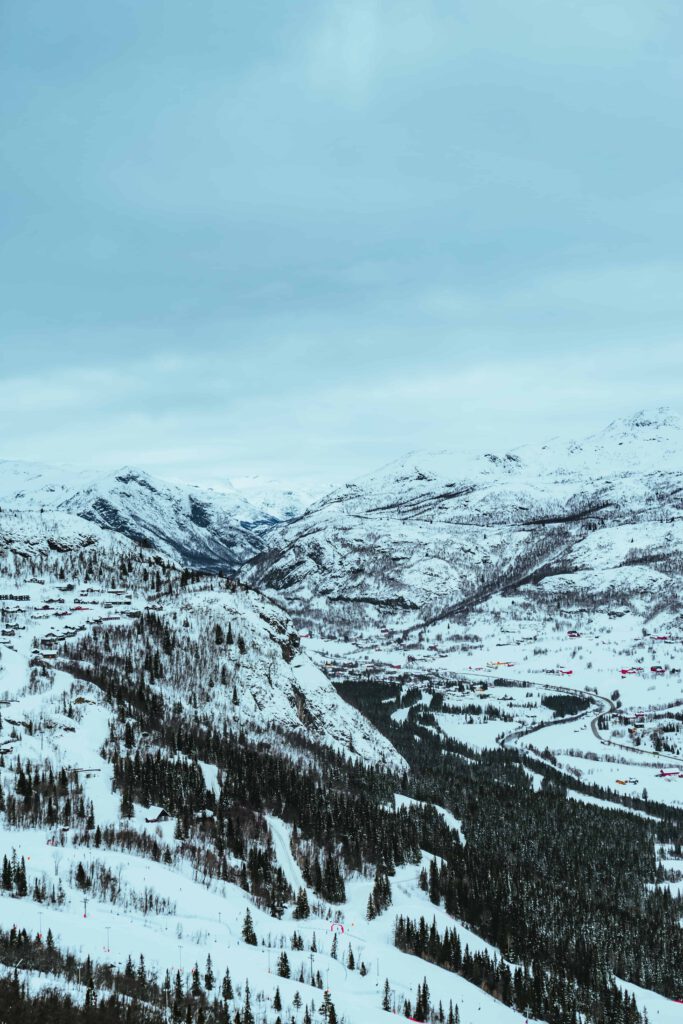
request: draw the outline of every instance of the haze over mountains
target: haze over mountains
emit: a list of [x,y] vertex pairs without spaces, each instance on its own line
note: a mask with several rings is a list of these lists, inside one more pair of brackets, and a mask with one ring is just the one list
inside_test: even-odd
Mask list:
[[612,422],[602,431],[574,443],[556,442],[473,456],[449,451],[414,453],[330,492],[302,511],[308,495],[274,489],[254,478],[245,481],[252,500],[235,487],[220,491],[164,482],[137,468],[97,475],[11,461],[0,462],[0,504],[10,510],[49,508],[68,512],[150,546],[187,566],[240,575],[254,586],[278,593],[289,607],[312,611],[323,606],[341,618],[357,609],[370,618],[394,616],[403,628],[469,611],[497,597],[515,594],[541,602],[562,593],[592,602],[608,595],[617,601],[638,600],[644,616],[654,608],[677,609],[672,579],[680,574],[683,549],[683,431],[680,418],[664,408]]

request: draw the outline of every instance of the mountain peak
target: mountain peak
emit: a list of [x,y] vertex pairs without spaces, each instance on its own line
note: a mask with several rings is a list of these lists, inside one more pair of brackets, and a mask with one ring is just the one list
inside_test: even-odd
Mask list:
[[641,409],[630,416],[615,420],[607,426],[603,432],[604,435],[624,434],[635,435],[642,437],[645,432],[664,432],[669,429],[681,430],[681,417],[667,406],[661,406],[654,409]]
[[111,473],[110,477],[120,482],[125,483],[132,481],[150,481],[151,475],[138,467],[130,465],[126,465]]

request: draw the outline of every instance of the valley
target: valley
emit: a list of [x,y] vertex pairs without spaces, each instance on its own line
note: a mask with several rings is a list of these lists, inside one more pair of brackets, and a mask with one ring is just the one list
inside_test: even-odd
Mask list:
[[[532,486],[522,455],[483,460],[458,483],[409,463],[353,485],[279,521],[205,497],[168,486],[134,469],[86,483],[15,463],[0,473],[0,858],[0,943],[4,997],[112,1020],[238,1024],[376,1024],[396,1018],[448,1024],[531,1019],[551,1024],[640,1024],[678,1020],[683,946],[683,626],[679,605],[678,426],[669,415],[640,415],[559,456],[532,454],[544,467]],[[601,445],[616,468],[613,476],[579,480]],[[644,455],[614,453],[642,430]]]

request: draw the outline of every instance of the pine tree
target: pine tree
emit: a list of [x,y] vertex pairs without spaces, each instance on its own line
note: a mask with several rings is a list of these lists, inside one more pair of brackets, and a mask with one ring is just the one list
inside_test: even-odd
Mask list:
[[320,1009],[321,1014],[327,1022],[327,1024],[337,1024],[336,1011],[332,1002],[329,991],[325,991]]
[[243,1008],[243,1024],[255,1024],[255,1020],[251,1009],[250,992],[249,982],[247,980],[245,987],[245,1000]]
[[279,976],[285,978],[289,978],[291,973],[289,962],[286,951],[284,949],[279,956],[277,972]]
[[222,982],[221,991],[223,999],[226,1002],[233,999],[233,992],[230,975],[229,968],[227,968]]
[[253,924],[252,916],[249,908],[247,908],[244,919],[242,931],[242,935],[245,942],[250,945],[257,945],[257,940]]
[[279,987],[277,987],[274,995],[273,1002],[273,1009],[277,1012],[282,1011],[282,1004]]
[[378,865],[376,869],[373,890],[368,902],[368,919],[370,920],[376,916],[389,906],[391,902],[391,889],[386,868],[382,865]]
[[427,1021],[430,1011],[430,995],[428,986],[425,977],[421,986],[418,984],[416,1004],[414,1014],[416,1020],[421,1021]]
[[27,895],[28,891],[25,863],[24,857],[22,856],[20,864],[15,874],[15,882],[17,895],[23,897]]
[[134,817],[134,806],[130,790],[127,786],[122,792],[121,801],[121,808],[120,812],[122,817],[126,819],[130,819]]
[[436,862],[433,858],[430,863],[429,872],[429,897],[431,901],[437,905],[440,905],[441,897],[440,891],[438,870],[437,869]]
[[6,855],[3,856],[2,877],[2,888],[6,891],[11,891],[13,887],[12,867]]
[[215,976],[213,971],[210,953],[207,957],[206,970],[204,977],[205,990],[210,993],[213,989],[215,984]]
[[387,1011],[391,1011],[390,989],[388,977],[385,981],[382,1002],[381,1006],[383,1010]]
[[297,895],[295,907],[293,913],[293,917],[298,920],[304,919],[309,917],[310,911],[306,890],[304,888],[300,888]]

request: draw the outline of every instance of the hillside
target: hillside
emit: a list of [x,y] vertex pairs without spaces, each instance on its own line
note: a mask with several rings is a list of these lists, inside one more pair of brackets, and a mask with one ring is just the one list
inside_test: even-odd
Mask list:
[[[250,588],[210,576],[194,576],[155,555],[144,555],[135,545],[73,515],[58,513],[0,514],[0,532],[4,565],[15,570],[13,589],[20,587],[30,600],[23,606],[39,620],[31,629],[34,637],[54,630],[55,616],[68,618],[74,666],[88,676],[88,667],[99,663],[103,646],[108,652],[109,672],[145,656],[139,618],[146,609],[154,629],[163,633],[173,650],[172,664],[157,667],[157,686],[164,690],[166,678],[174,700],[181,700],[233,728],[300,732],[310,739],[362,757],[368,763],[386,763],[400,768],[402,760],[360,714],[349,708],[300,648],[299,637],[281,609]],[[22,674],[31,654],[27,635],[19,650],[4,655],[5,667]],[[108,587],[87,585],[95,573]],[[53,607],[37,613],[46,596]],[[72,622],[77,622],[78,640],[72,630]]]
[[259,532],[277,521],[271,514],[257,508],[238,491],[228,486],[220,491],[170,484],[139,469],[126,467],[114,472],[98,474],[7,460],[0,462],[0,507],[10,510],[31,510],[50,509],[71,512],[105,529],[117,532],[164,554],[188,566],[215,571],[234,571],[244,560],[262,549]]
[[[619,740],[614,727],[595,738],[595,715],[614,704],[588,692],[544,703],[548,688],[521,680],[484,697],[490,675],[470,680],[439,665],[428,647],[391,678],[373,653],[358,651],[335,687],[310,658],[323,659],[311,638],[301,638],[281,606],[239,581],[186,568],[116,532],[61,510],[0,513],[0,834],[0,1007],[19,1021],[49,1019],[96,1024],[181,1024],[313,1024],[381,1024],[400,1017],[437,1024],[514,1023],[521,1011],[546,1024],[578,1020],[644,1024],[643,1009],[667,1022],[683,982],[679,844],[683,815],[670,772],[654,780],[653,747],[665,728],[669,751],[680,730],[674,704],[644,732],[638,776],[659,787],[656,803],[637,790],[612,792],[612,767],[585,746]],[[570,728],[574,747],[584,745],[591,768],[581,772],[567,743]],[[539,728],[548,735],[543,755],[532,744]]]
[[[394,947],[383,863],[391,865],[397,913],[433,912],[417,878],[430,861],[423,849],[434,832],[435,812],[392,804],[408,763],[366,717],[341,698],[299,648],[299,640],[281,609],[242,584],[184,569],[68,512],[20,512],[0,514],[0,811],[3,869],[0,891],[0,964],[21,966],[20,983],[0,969],[0,1009],[74,1021],[85,1005],[88,1020],[162,1023],[167,1005],[174,1021],[249,1021],[251,1005],[268,1024],[277,1022],[279,1005],[300,1022],[333,997],[327,1020],[357,1024],[387,1020],[386,1006],[408,1012],[416,997],[431,1007],[423,982],[455,1019],[472,1020],[484,1004],[497,1024],[512,1024],[516,1013],[469,980]],[[493,968],[486,941],[464,928],[458,930],[460,955],[479,950]],[[365,909],[380,890],[383,902],[368,922]],[[442,827],[439,842],[460,844]],[[446,929],[449,917],[439,910],[439,925]]]
[[679,612],[677,593],[683,560],[683,432],[680,419],[660,409],[612,423],[604,431],[572,444],[555,442],[473,457],[447,452],[412,455],[330,493],[301,516],[268,531],[267,546],[243,570],[244,577],[256,585],[278,592],[294,607],[345,632],[381,622],[405,628],[479,613],[490,600],[515,596],[527,603],[530,615],[543,618],[549,605],[565,599],[587,609],[605,603],[634,606],[643,620],[658,611]]

